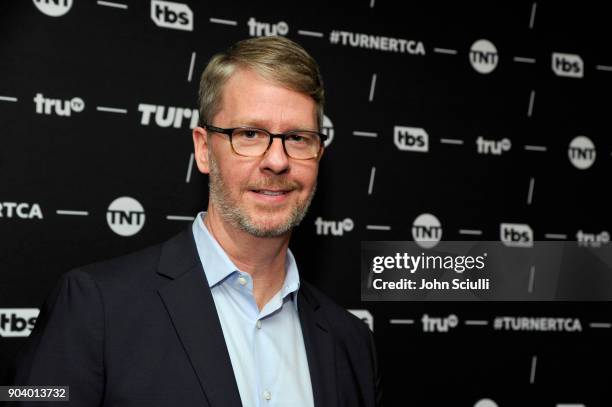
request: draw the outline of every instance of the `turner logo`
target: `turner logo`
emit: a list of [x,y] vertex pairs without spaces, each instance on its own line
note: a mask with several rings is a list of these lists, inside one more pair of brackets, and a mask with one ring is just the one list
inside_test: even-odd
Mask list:
[[421,128],[400,126],[394,126],[394,142],[397,148],[402,151],[428,152],[429,141],[428,136],[425,130]]
[[273,36],[277,35],[284,36],[288,34],[289,30],[288,24],[283,21],[281,21],[275,24],[256,21],[252,16],[247,22],[249,29],[249,36]]
[[504,152],[510,151],[511,147],[511,142],[507,137],[499,141],[493,140],[487,140],[479,136],[476,141],[477,149],[477,154],[485,154],[500,155]]
[[33,329],[40,311],[36,308],[0,308],[0,337],[28,337]]
[[597,234],[593,233],[586,233],[581,230],[579,230],[576,235],[576,239],[579,246],[592,247],[600,247],[605,244],[607,244],[610,240],[610,235],[608,231],[603,231]]
[[73,0],[33,0],[34,4],[38,10],[47,15],[53,17],[59,17],[65,15],[71,8],[73,4]]
[[35,103],[35,110],[37,114],[44,114],[48,115],[55,114],[55,115],[69,117],[73,112],[78,113],[83,111],[85,107],[85,102],[80,97],[75,97],[70,100],[65,100],[46,98],[40,93],[37,93],[33,100]]
[[109,206],[107,210],[107,222],[112,231],[121,236],[131,236],[137,234],[142,228],[145,222],[145,213],[141,204],[136,200],[130,197],[121,197],[114,200]]
[[354,223],[352,219],[347,218],[342,221],[326,221],[319,217],[315,220],[316,232],[317,235],[326,235],[330,234],[334,236],[342,236],[346,232],[352,231],[354,227]]
[[327,135],[328,137],[326,141],[324,142],[324,146],[327,147],[330,145],[333,140],[334,136],[334,130],[332,121],[325,115],[324,114],[323,121],[321,131],[322,133]]
[[432,214],[425,213],[420,215],[414,220],[412,228],[412,235],[413,239],[420,247],[427,248],[431,248],[435,247],[442,237],[442,228],[439,220]]
[[150,14],[152,19],[157,26],[164,28],[174,29],[188,31],[193,31],[193,23],[194,19],[192,11],[187,4],[158,0],[152,0]]
[[578,136],[571,141],[568,148],[568,154],[570,162],[577,168],[582,170],[587,169],[592,166],[596,158],[596,150],[592,141],[588,138],[584,136]]
[[424,314],[421,319],[422,324],[423,332],[440,332],[445,333],[449,331],[449,330],[458,326],[458,318],[455,314],[451,314],[447,317],[443,318],[435,317],[429,317],[428,314]]
[[374,329],[373,321],[373,317],[372,315],[368,310],[356,309],[348,309],[348,311],[363,321],[370,329],[372,332]]
[[495,69],[498,63],[498,55],[497,50],[493,43],[485,39],[480,39],[472,44],[469,54],[469,59],[472,66],[476,71],[482,74],[489,74]]
[[34,218],[43,219],[43,215],[40,207],[38,203],[30,204],[26,203],[8,202],[0,202],[0,218],[12,218],[17,217],[23,219],[32,219]]
[[558,76],[576,78],[582,78],[584,75],[584,64],[582,58],[578,55],[574,54],[554,53],[552,55],[552,69],[554,73]]
[[525,224],[501,223],[500,226],[500,239],[506,247],[533,247],[533,240],[534,242],[533,232],[529,225]]
[[142,103],[138,105],[138,110],[142,113],[140,125],[150,125],[152,116],[153,116],[156,125],[160,127],[168,127],[181,128],[185,123],[189,123],[189,127],[192,129],[197,126],[199,119],[199,114],[197,109],[185,108],[178,107],[147,104]]

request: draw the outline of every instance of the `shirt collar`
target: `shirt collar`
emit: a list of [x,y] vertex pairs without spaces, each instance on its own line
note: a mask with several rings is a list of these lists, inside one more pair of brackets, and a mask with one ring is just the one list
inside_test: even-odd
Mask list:
[[[209,231],[203,221],[207,213],[202,210],[196,217],[192,226],[193,233],[199,257],[204,269],[204,271],[208,284],[211,288],[227,280],[229,276],[236,272],[241,272],[235,265],[217,241]],[[285,266],[286,274],[284,283],[281,289],[281,296],[283,299],[288,295],[293,294],[294,301],[300,285],[299,273],[296,262],[291,250],[288,249]]]

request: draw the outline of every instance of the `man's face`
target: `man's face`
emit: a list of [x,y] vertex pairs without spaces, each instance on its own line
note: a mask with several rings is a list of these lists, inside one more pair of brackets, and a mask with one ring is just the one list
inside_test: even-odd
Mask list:
[[[298,160],[290,158],[285,154],[280,139],[275,139],[265,155],[260,157],[241,157],[232,152],[229,136],[216,133],[205,134],[205,130],[195,130],[194,139],[199,131],[200,142],[196,141],[196,155],[199,169],[210,176],[210,204],[222,220],[255,236],[270,237],[283,235],[302,220],[314,194],[320,158],[309,160]],[[223,90],[221,109],[210,124],[223,128],[246,126],[266,129],[273,133],[280,133],[296,129],[317,130],[317,112],[315,102],[308,96],[269,82],[251,70],[238,69],[228,81]]]

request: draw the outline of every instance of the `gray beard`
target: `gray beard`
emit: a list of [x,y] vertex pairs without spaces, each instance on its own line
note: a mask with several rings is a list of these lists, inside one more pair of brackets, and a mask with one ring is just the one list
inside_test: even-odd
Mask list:
[[284,235],[300,224],[307,212],[316,191],[316,183],[306,200],[300,204],[295,205],[286,221],[275,227],[266,227],[258,224],[231,198],[229,189],[226,184],[221,175],[217,163],[212,154],[208,153],[208,159],[210,167],[209,180],[209,198],[223,219],[233,226],[256,237],[268,238],[277,237]]

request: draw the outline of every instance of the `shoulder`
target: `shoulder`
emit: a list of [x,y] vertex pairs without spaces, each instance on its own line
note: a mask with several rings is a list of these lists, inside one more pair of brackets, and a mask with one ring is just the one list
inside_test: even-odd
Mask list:
[[113,284],[128,284],[131,282],[142,282],[142,278],[146,275],[149,275],[157,269],[162,246],[162,244],[157,244],[132,253],[78,267],[65,273],[63,278],[69,280],[81,281],[90,280],[98,284],[104,285]]
[[69,271],[62,276],[63,281],[87,281],[96,286],[102,293],[125,293],[131,290],[146,291],[151,291],[169,280],[158,272],[163,263],[166,267],[183,269],[191,267],[191,263],[195,262],[197,258],[193,253],[195,249],[191,247],[192,243],[191,228],[187,228],[180,233],[161,243],[149,246],[135,252],[82,266]]

